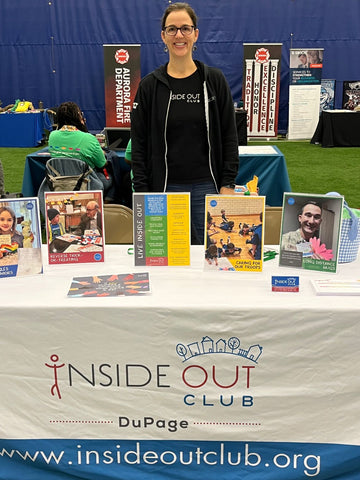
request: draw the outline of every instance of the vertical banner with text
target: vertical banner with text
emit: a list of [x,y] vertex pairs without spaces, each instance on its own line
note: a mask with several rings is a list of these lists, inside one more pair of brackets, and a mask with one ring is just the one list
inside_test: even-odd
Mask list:
[[310,50],[298,49],[290,49],[290,76],[289,99],[289,110],[288,139],[311,139],[315,131],[319,119],[320,103],[321,86],[323,59],[323,49],[314,49]]
[[103,45],[104,57],[105,102],[106,118],[106,127],[130,127],[130,114],[132,106],[141,76],[140,55],[140,45],[134,44],[130,45]]
[[282,44],[244,44],[243,90],[243,95],[244,107],[248,114],[247,125],[247,132],[249,137],[277,137],[280,81],[280,72],[281,50]]

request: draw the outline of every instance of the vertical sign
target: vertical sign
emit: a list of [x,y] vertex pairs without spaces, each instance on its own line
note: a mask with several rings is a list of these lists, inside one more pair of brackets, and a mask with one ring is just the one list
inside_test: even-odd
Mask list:
[[105,95],[106,127],[117,127],[119,128],[130,127],[130,114],[132,106],[141,76],[140,57],[140,45],[103,45],[104,57]]
[[179,266],[190,265],[190,195],[188,192],[180,193],[169,193],[133,193],[134,217],[134,257],[136,266]]
[[321,84],[323,60],[323,49],[314,49],[310,50],[298,49],[290,49],[290,76],[289,99],[289,114],[288,139],[311,139],[316,129],[319,118],[320,104]]
[[247,132],[249,137],[277,137],[279,100],[280,78],[281,44],[244,44],[243,98],[244,107],[248,114],[247,125]]

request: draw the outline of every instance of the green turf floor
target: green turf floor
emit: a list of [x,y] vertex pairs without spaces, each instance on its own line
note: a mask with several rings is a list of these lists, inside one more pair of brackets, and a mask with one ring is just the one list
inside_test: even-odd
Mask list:
[[[350,206],[360,208],[360,147],[334,148],[323,148],[319,145],[314,145],[307,141],[272,140],[268,142],[261,142],[250,140],[249,145],[276,145],[283,154],[286,160],[292,191],[300,193],[311,193],[324,194],[331,191],[336,191],[343,195]],[[5,180],[5,190],[11,192],[21,192],[23,174],[26,155],[37,150],[36,148],[0,148],[0,158],[3,165]]]

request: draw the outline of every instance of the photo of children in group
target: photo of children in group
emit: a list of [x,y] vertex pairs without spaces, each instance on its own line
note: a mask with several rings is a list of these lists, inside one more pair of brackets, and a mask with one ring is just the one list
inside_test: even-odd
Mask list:
[[74,192],[45,192],[46,223],[49,264],[104,262],[103,202],[101,191],[78,191]]
[[205,260],[204,265],[206,270],[249,271],[261,271],[263,254],[263,219],[265,207],[265,197],[260,196],[220,195],[206,195],[206,211],[205,252]]
[[37,198],[0,199],[0,277],[8,277],[39,274],[43,272],[41,249],[41,236],[39,207]]
[[343,197],[339,196],[293,193],[284,193],[281,233],[279,265],[329,272],[336,272],[343,201]]

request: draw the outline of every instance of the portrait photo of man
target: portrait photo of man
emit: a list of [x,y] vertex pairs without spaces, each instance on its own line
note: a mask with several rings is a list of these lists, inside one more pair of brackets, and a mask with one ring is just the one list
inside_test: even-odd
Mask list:
[[284,193],[282,222],[280,244],[280,256],[279,265],[331,271],[336,271],[337,254],[339,243],[341,215],[343,198],[338,196],[296,194]]

